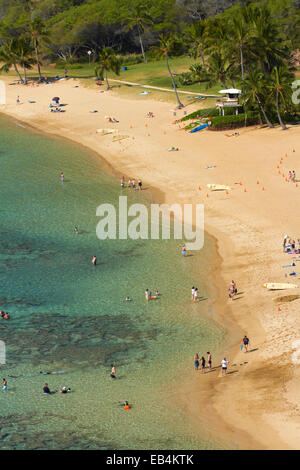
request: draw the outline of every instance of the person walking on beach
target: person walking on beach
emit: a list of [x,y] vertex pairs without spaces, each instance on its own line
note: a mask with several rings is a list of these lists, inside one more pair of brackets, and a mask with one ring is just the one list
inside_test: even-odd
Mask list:
[[201,362],[201,373],[204,374],[205,372],[205,364],[206,362],[204,357],[202,355]]
[[124,176],[122,176],[121,181],[121,188],[124,188],[125,186],[125,180]]
[[210,352],[207,352],[207,364],[209,369],[211,369],[212,365],[212,357]]
[[184,244],[181,249],[181,253],[184,258],[186,255],[186,247]]
[[234,296],[235,295],[237,294],[237,290],[236,283],[232,280],[229,287],[229,296],[232,300]]
[[292,180],[295,184],[296,180],[296,174],[294,170],[293,169],[292,176]]
[[194,285],[191,290],[192,296],[192,300],[194,300],[195,289]]
[[92,259],[92,263],[95,267],[97,264],[97,257],[94,255]]
[[199,366],[199,357],[198,353],[195,353],[194,358],[194,362],[195,370],[198,370]]
[[245,335],[243,339],[243,347],[246,354],[248,352],[249,342],[249,338]]
[[195,288],[194,295],[194,301],[197,301],[198,299],[198,288]]
[[4,378],[3,377],[2,384],[2,390],[5,390],[3,391],[7,390],[7,380]]
[[229,362],[226,358],[225,356],[224,358],[221,362],[222,368],[222,376],[225,375],[226,375],[227,371],[228,362]]
[[142,182],[139,178],[138,182],[138,186],[139,190],[142,190]]

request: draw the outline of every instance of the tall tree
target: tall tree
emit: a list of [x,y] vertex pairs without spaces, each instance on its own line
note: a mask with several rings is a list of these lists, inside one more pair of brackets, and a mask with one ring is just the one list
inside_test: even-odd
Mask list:
[[41,68],[40,55],[40,47],[41,43],[46,41],[49,37],[49,32],[43,20],[39,17],[36,17],[32,20],[30,24],[30,31],[33,45],[35,52],[35,56],[40,80],[42,80]]
[[267,87],[271,91],[271,95],[275,97],[276,107],[277,114],[279,122],[283,130],[288,129],[282,119],[280,111],[280,104],[286,105],[286,100],[290,98],[292,89],[292,82],[293,80],[292,75],[286,67],[275,67],[274,68],[270,76],[269,82]]
[[96,66],[95,72],[97,77],[101,77],[105,76],[106,81],[107,85],[107,91],[110,87],[108,80],[108,72],[112,72],[119,76],[120,72],[120,68],[121,68],[119,59],[117,58],[115,53],[113,49],[108,47],[102,49],[102,52],[100,53],[98,62]]
[[127,24],[127,30],[136,29],[138,33],[141,50],[145,63],[147,63],[147,59],[145,53],[142,37],[144,32],[145,28],[153,25],[153,20],[148,12],[147,6],[141,3],[131,9],[131,10],[126,18],[122,21]]
[[205,63],[204,53],[207,46],[207,25],[205,21],[193,22],[187,29],[185,34],[189,45],[189,49],[193,57],[196,59],[199,57],[201,58],[202,64],[205,68],[206,64]]
[[161,34],[159,38],[159,46],[153,46],[152,49],[154,51],[155,55],[158,59],[164,59],[166,64],[167,69],[171,79],[172,84],[176,97],[178,108],[184,107],[179,98],[176,85],[174,79],[169,63],[169,59],[172,55],[176,55],[181,50],[182,44],[176,36],[169,34]]
[[274,127],[268,117],[265,109],[264,104],[266,93],[266,84],[263,73],[259,70],[255,70],[249,72],[243,83],[243,92],[244,106],[246,107],[253,106],[258,107],[260,113],[262,113],[267,124],[270,128]]
[[19,58],[18,44],[18,39],[11,39],[5,41],[2,45],[0,49],[0,61],[3,63],[0,69],[1,72],[8,72],[13,66],[21,84],[25,82],[23,79],[18,68]]

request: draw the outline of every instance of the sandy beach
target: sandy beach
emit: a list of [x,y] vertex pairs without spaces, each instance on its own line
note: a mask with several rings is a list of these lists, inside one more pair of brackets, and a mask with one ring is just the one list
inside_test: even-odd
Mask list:
[[[204,131],[193,134],[185,132],[175,120],[199,108],[199,102],[175,113],[169,103],[154,100],[151,95],[137,96],[136,100],[120,98],[114,90],[104,91],[103,87],[86,87],[74,80],[62,80],[48,86],[30,86],[10,85],[12,78],[2,77],[7,82],[7,104],[0,107],[1,112],[42,131],[70,139],[99,153],[116,172],[132,178],[141,178],[145,187],[149,185],[162,192],[166,203],[203,203],[205,207],[205,230],[217,240],[220,259],[215,274],[218,301],[214,306],[216,317],[231,329],[230,344],[224,353],[229,361],[229,374],[223,378],[219,372],[202,376],[191,374],[191,382],[182,385],[178,393],[178,400],[195,422],[203,413],[203,401],[207,405],[205,413],[214,417],[209,426],[212,432],[227,436],[233,443],[232,447],[242,449],[298,449],[300,381],[300,369],[297,363],[297,343],[300,339],[299,300],[275,303],[274,299],[288,295],[300,295],[300,288],[284,291],[268,291],[262,287],[265,282],[287,282],[299,284],[299,276],[284,277],[292,270],[281,266],[292,264],[292,255],[283,253],[282,244],[285,233],[295,240],[300,239],[299,218],[296,210],[300,192],[300,184],[285,181],[289,170],[295,170],[300,182],[300,166],[299,127],[290,125],[287,130],[252,127],[239,130],[239,136],[227,137],[232,133]],[[114,142],[111,135],[100,135],[95,132],[101,128],[118,129],[120,135],[129,137]],[[65,113],[50,113],[49,105],[53,96],[60,96]],[[228,287],[232,278],[236,281],[240,294],[233,300],[228,299]],[[206,185],[211,183],[227,185],[233,189],[229,191],[209,191]],[[240,350],[242,337],[246,334],[250,339],[250,351],[246,354]],[[106,115],[120,121],[113,124],[107,122]],[[168,147],[179,147],[179,152],[168,152]],[[146,118],[148,112],[154,112],[154,118]],[[15,102],[19,94],[20,104]],[[220,363],[221,358],[213,358]]]

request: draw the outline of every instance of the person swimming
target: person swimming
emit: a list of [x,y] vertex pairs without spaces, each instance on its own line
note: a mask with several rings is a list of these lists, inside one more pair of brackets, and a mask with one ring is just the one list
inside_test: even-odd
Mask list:
[[132,299],[128,297],[126,297],[125,301],[126,301],[130,302]]
[[71,391],[71,388],[68,388],[64,386],[63,385],[62,389],[59,390],[59,392],[65,394]]
[[123,405],[125,410],[130,410],[131,407],[130,406],[128,402],[129,401],[125,401],[124,405]]

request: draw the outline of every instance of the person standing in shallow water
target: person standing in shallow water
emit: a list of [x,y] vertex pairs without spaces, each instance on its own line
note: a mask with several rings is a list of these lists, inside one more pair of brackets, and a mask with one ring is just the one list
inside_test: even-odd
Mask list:
[[92,259],[92,263],[95,267],[97,264],[97,257],[94,255]]
[[201,362],[201,373],[204,374],[205,372],[205,364],[206,362],[204,357],[202,355]]
[[61,182],[64,182],[64,174],[62,171],[60,176]]
[[212,365],[212,357],[210,352],[207,352],[207,364],[209,369],[211,369]]
[[3,377],[2,384],[2,388],[3,390],[7,390],[7,380],[4,378]]
[[194,362],[195,370],[198,370],[199,366],[199,357],[198,353],[195,353],[194,358]]

